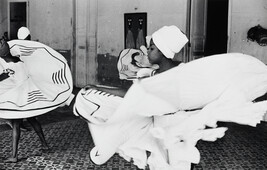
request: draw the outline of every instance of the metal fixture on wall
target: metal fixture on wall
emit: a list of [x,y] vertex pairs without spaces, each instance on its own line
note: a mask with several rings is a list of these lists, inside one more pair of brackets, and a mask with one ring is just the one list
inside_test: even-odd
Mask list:
[[128,13],[124,14],[124,34],[125,40],[124,44],[125,48],[129,48],[140,49],[138,48],[142,45],[146,46],[145,42],[146,44],[145,38],[147,34],[147,13]]
[[247,39],[254,42],[254,41],[258,43],[261,46],[266,46],[267,44],[267,29],[263,28],[260,24],[258,25],[253,27],[248,30],[247,35]]

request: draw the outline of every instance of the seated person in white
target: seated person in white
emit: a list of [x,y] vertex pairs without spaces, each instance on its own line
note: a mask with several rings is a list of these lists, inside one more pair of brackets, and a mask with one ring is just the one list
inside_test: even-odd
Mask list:
[[[81,90],[77,97],[75,110],[83,112],[91,117],[91,122],[102,128],[94,147],[90,153],[91,159],[97,164],[104,164],[116,151],[128,161],[132,158],[135,164],[140,168],[144,169],[147,164],[149,164],[150,169],[165,169],[176,168],[190,169],[191,162],[198,163],[201,156],[195,146],[196,142],[201,139],[213,141],[223,136],[227,128],[216,128],[217,121],[229,121],[254,126],[259,123],[267,109],[267,105],[266,101],[253,103],[253,100],[261,96],[267,92],[267,69],[266,65],[254,57],[237,53],[233,53],[210,56],[187,63],[176,66],[171,63],[175,53],[179,52],[186,42],[182,43],[185,38],[181,35],[181,31],[175,26],[165,26],[152,34],[152,40],[148,52],[148,57],[151,64],[158,64],[160,68],[155,71],[161,74],[135,82],[129,90],[123,99],[116,97],[110,97],[110,103],[104,98],[92,97],[94,93],[99,95],[101,92],[90,88]],[[99,114],[97,109],[106,106],[96,103],[109,103],[111,108],[113,101],[117,102],[113,109],[111,114],[103,114],[107,110],[103,108],[99,113],[104,117],[95,115]],[[89,102],[97,104],[97,107],[86,108]],[[150,151],[151,153],[148,159],[145,151]],[[210,126],[212,129],[205,129],[205,126]]]

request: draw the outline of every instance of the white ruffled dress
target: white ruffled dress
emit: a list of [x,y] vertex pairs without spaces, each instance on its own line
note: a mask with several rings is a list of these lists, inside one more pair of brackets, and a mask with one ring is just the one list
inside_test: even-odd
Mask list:
[[[200,158],[200,154],[198,150],[195,146],[198,140],[214,141],[218,138],[223,137],[227,128],[222,127],[217,128],[217,121],[232,122],[253,126],[260,122],[267,110],[267,101],[253,102],[257,97],[264,95],[267,91],[267,66],[263,63],[254,57],[238,53],[230,53],[211,56],[200,59],[184,64],[152,77],[135,82],[125,96],[120,102],[109,116],[105,118],[106,121],[94,126],[101,130],[89,129],[96,135],[97,141],[94,148],[90,152],[91,159],[98,164],[104,164],[114,153],[118,153],[127,160],[133,159],[134,163],[143,170],[147,164],[151,169],[190,169],[191,163],[199,163]],[[92,112],[85,103],[76,107],[77,111],[81,107],[89,112],[80,113],[89,116]],[[86,101],[85,93],[79,93],[76,100],[76,104],[81,103],[79,100]],[[151,153],[147,156],[146,151]],[[204,128],[207,126],[211,127],[208,129]],[[97,115],[96,111],[93,115]]]
[[0,59],[0,74],[5,70],[12,70],[12,75],[8,78],[0,82],[0,118],[7,119],[17,119],[31,117],[43,114],[56,108],[63,105],[71,99],[73,84],[70,70],[66,60],[61,54],[49,47],[39,42],[24,40],[13,40],[8,42],[12,56],[20,58],[22,62],[12,63],[6,63],[4,60]]

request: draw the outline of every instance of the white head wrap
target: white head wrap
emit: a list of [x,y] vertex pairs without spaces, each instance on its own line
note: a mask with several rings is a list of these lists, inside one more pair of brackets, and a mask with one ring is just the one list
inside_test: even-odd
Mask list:
[[188,41],[188,39],[184,33],[177,27],[173,25],[171,26],[165,26],[161,28],[152,34],[152,37],[153,41],[159,50],[168,58],[173,59],[176,52],[177,54],[184,46]]
[[30,36],[30,32],[29,29],[25,27],[22,27],[18,30],[17,35],[18,39],[24,40],[29,34]]

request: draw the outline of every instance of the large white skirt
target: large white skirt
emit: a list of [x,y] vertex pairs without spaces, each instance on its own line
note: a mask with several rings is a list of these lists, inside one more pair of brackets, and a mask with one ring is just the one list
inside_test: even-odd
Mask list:
[[14,57],[19,57],[24,62],[14,63],[2,63],[1,67],[4,69],[17,69],[14,75],[0,83],[0,118],[9,119],[25,118],[40,115],[52,110],[64,104],[68,100],[72,93],[73,85],[70,69],[65,58],[60,54],[51,48],[39,42],[23,40],[13,40],[8,42],[11,53]]
[[[98,133],[99,139],[89,155],[95,163],[101,164],[105,162],[115,153],[119,153],[126,159],[132,158],[140,168],[144,168],[144,164],[149,164],[150,169],[190,169],[190,162],[198,163],[200,159],[200,154],[195,146],[196,142],[201,139],[204,140],[213,141],[224,136],[226,128],[216,128],[217,121],[226,121],[254,126],[262,120],[264,114],[267,110],[267,102],[263,101],[254,103],[253,100],[263,95],[267,92],[267,69],[266,65],[254,57],[237,53],[224,54],[211,56],[193,61],[179,66],[155,76],[135,82],[129,90],[124,98],[105,121],[95,126],[101,128],[105,127],[102,134],[99,130]],[[145,150],[150,151],[151,155],[148,158],[143,155]],[[82,100],[78,95],[76,101],[78,104]],[[209,129],[205,129],[206,126],[212,127]],[[87,106],[83,105],[85,111]]]
[[[181,110],[188,110],[202,108],[213,101],[220,100],[220,101],[234,104],[246,101],[252,101],[256,98],[265,94],[267,90],[267,66],[263,63],[254,57],[238,53],[231,53],[225,54],[211,56],[189,62],[157,75],[134,83],[127,93],[124,99],[124,105],[119,108],[126,108],[130,107],[134,108],[130,110],[128,108],[127,112],[142,114],[147,116],[154,115],[161,115]],[[156,104],[158,100],[161,104]]]

